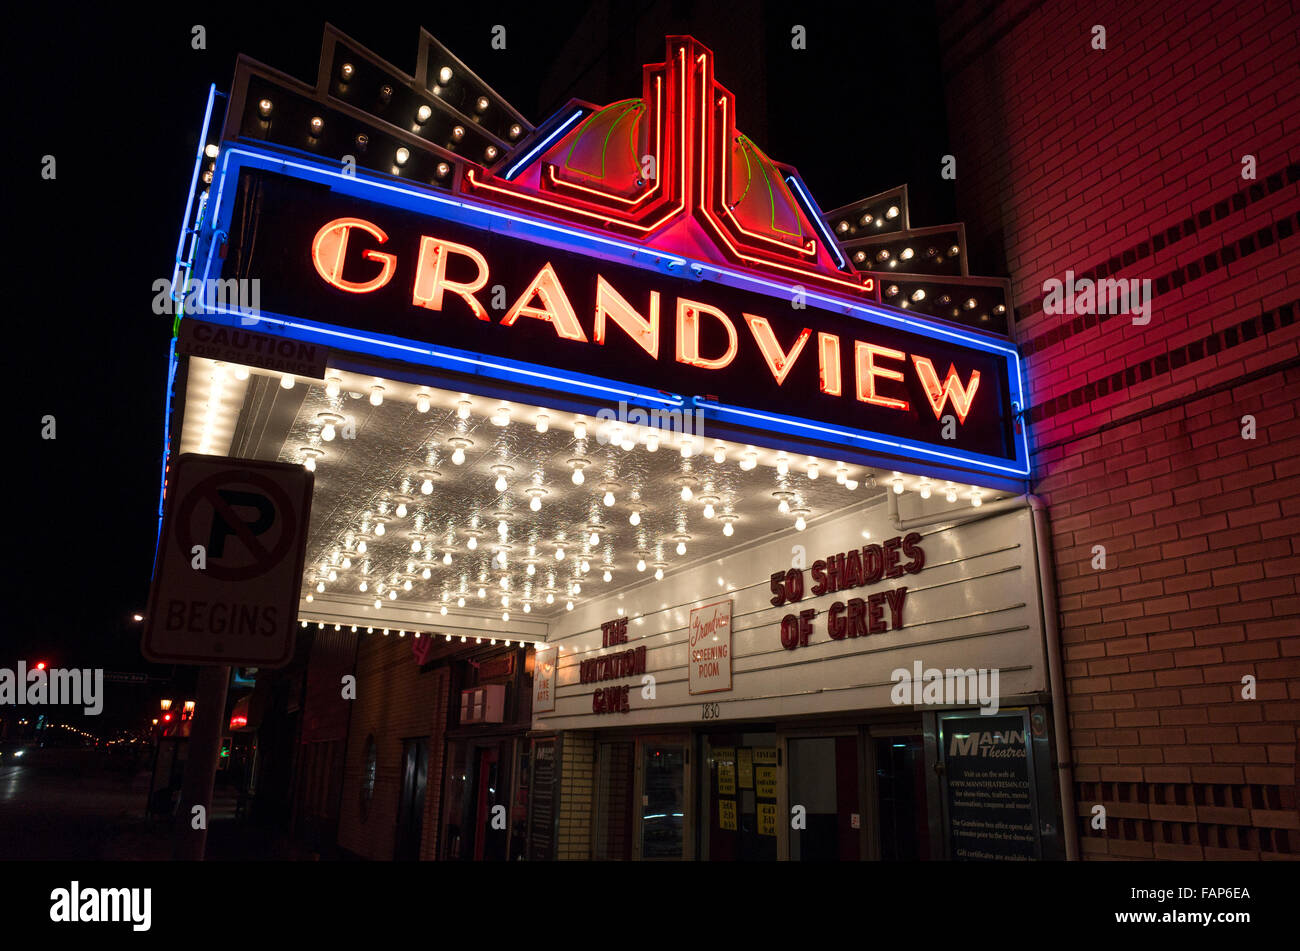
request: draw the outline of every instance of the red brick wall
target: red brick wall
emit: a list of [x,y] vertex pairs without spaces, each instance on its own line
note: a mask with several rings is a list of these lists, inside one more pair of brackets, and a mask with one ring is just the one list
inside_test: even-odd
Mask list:
[[[951,147],[958,159],[957,198],[977,270],[1011,275],[1029,398],[1036,490],[1049,504],[1054,540],[1081,844],[1085,858],[1300,858],[1296,760],[1300,699],[1300,346],[1300,83],[1300,9],[1275,0],[1132,5],[1108,0],[1085,7],[1062,0],[940,0]],[[1041,309],[1044,282],[1066,273],[1152,280],[1151,323],[1137,327],[1127,315],[1048,315]],[[1107,50],[1090,48],[1095,24],[1106,27]],[[1244,155],[1256,156],[1257,178],[1242,179]],[[1092,807],[1107,811],[1106,829],[1092,828]],[[1256,438],[1242,438],[1242,418],[1254,416]],[[1106,568],[1092,568],[1095,545],[1105,546]],[[1255,700],[1242,697],[1246,675],[1257,679]]]
[[[430,738],[425,806],[420,857],[430,860],[436,856],[438,815],[442,784],[448,669],[442,666],[422,674],[411,651],[412,637],[366,633],[362,638],[356,659],[357,697],[351,706],[351,719],[345,763],[338,840],[340,847],[366,859],[385,860],[393,858],[402,773],[403,739],[421,737]],[[376,741],[378,767],[373,795],[364,820],[361,816],[360,795],[367,740],[372,734]]]

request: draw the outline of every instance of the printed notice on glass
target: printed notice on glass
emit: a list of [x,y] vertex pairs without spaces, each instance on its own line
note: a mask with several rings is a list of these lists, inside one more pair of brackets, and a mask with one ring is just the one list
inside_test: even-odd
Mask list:
[[942,734],[952,860],[1026,861],[1040,858],[1035,819],[1035,792],[1030,768],[1028,739],[1023,716],[986,716],[943,717]]
[[773,766],[755,766],[756,796],[763,799],[775,799],[777,786],[777,768]]
[[736,804],[734,800],[718,799],[719,813],[719,827],[724,830],[736,831],[738,827],[737,824],[737,817]]
[[735,795],[735,766],[734,762],[720,762],[718,765],[718,791],[720,795]]
[[753,789],[753,765],[752,750],[746,746],[737,749],[738,786],[742,789]]
[[757,803],[757,832],[761,835],[776,836],[777,820],[776,805],[771,803]]

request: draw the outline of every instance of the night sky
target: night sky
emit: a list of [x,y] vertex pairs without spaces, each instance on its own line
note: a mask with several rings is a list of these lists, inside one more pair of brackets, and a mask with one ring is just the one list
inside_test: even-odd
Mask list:
[[[7,382],[18,411],[9,416],[7,468],[6,622],[0,666],[44,660],[52,666],[144,670],[132,615],[146,604],[157,524],[166,365],[171,319],[151,313],[154,280],[169,277],[209,82],[226,91],[239,52],[306,81],[314,78],[326,20],[403,71],[414,71],[419,26],[428,29],[533,122],[540,122],[572,96],[600,103],[639,94],[641,62],[662,60],[664,32],[691,33],[718,52],[717,78],[738,94],[738,109],[762,95],[768,112],[743,126],[772,158],[795,165],[825,210],[905,182],[910,185],[914,226],[952,221],[952,187],[938,178],[939,157],[948,149],[933,4],[621,3],[621,19],[653,23],[658,35],[586,52],[555,66],[557,55],[590,7],[553,0],[544,4],[352,4],[336,15],[274,12],[270,4],[151,8],[147,19],[104,6],[24,4],[10,15],[5,42],[7,105],[5,175]],[[790,49],[792,24],[808,30],[808,50]],[[507,26],[507,49],[488,46],[494,24]],[[205,25],[207,50],[191,49],[191,27]],[[41,440],[42,416],[56,417],[57,439]],[[56,157],[56,179],[40,178],[44,155]],[[757,38],[751,57],[736,49],[738,35]]]

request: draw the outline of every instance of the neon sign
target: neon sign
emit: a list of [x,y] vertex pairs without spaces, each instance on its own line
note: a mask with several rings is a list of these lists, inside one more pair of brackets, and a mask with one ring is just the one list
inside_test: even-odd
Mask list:
[[[606,345],[608,324],[614,324],[653,361],[659,357],[662,291],[650,290],[643,309],[629,302],[599,270],[585,275],[587,287],[566,289],[550,260],[546,260],[498,322],[503,327],[514,327],[522,317],[549,323],[560,340]],[[854,339],[852,346],[856,399],[905,414],[912,404],[904,397],[906,386],[886,386],[884,380],[902,385],[909,360],[935,418],[941,420],[949,408],[963,424],[973,408],[981,378],[980,370],[971,368],[965,384],[953,362],[941,386],[932,358]],[[493,277],[488,258],[473,246],[423,234],[412,271],[411,304],[439,312],[460,312],[480,321],[492,320],[480,297]],[[352,294],[371,293],[388,285],[398,267],[396,254],[371,248],[359,251],[359,261],[377,262],[381,267],[369,280],[359,281],[344,277],[349,236],[354,230],[383,246],[389,240],[380,225],[356,217],[340,217],[322,224],[311,242],[311,260],[319,277],[332,287]],[[720,307],[678,295],[674,307],[675,362],[706,370],[721,370],[733,364],[740,352],[741,335],[734,318]],[[787,381],[813,331],[804,326],[787,350],[778,342],[769,317],[744,312],[740,315],[777,388]],[[842,396],[841,336],[819,330],[818,381],[822,394]],[[572,301],[579,292],[592,303],[593,331],[589,339]],[[702,350],[702,337],[707,336],[706,325],[713,326],[713,336],[725,335],[725,344],[708,357]],[[473,276],[468,280],[453,280],[448,274],[458,259]]]

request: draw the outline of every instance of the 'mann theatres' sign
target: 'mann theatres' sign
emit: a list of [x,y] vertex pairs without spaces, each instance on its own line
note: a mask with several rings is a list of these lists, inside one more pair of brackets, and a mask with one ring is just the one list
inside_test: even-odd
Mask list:
[[244,169],[230,234],[248,236],[230,248],[240,277],[260,279],[263,312],[422,343],[475,373],[506,367],[535,369],[541,387],[548,368],[611,384],[608,401],[636,395],[617,386],[685,398],[700,397],[731,412],[731,423],[766,430],[794,420],[793,435],[849,447],[844,431],[862,436],[855,448],[917,455],[935,462],[981,463],[1002,475],[1022,468],[1012,409],[1018,383],[1013,349],[969,334],[944,332],[923,321],[863,319],[828,296],[785,281],[753,282],[765,292],[711,280],[685,266],[670,272],[643,255],[633,264],[629,254],[524,237],[503,213],[477,220],[448,204],[448,218],[366,199],[299,178]]

